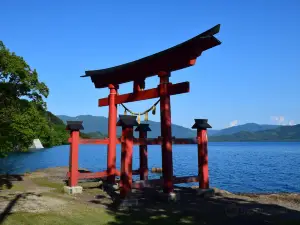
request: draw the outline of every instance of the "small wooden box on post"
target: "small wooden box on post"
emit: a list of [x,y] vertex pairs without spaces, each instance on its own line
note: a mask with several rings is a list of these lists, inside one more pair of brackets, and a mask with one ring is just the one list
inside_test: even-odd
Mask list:
[[69,193],[70,194],[81,193],[82,191],[82,187],[78,186],[78,179],[79,175],[78,168],[79,170],[78,163],[79,143],[79,130],[83,130],[83,124],[82,126],[83,121],[67,121],[67,125],[66,129],[70,131],[70,148],[69,169],[69,175],[70,173],[68,184],[70,186],[65,186],[64,188],[65,192]]
[[124,199],[131,192],[132,184],[132,164],[133,142],[133,128],[134,126],[138,126],[138,124],[136,120],[137,116],[125,115],[119,115],[119,120],[116,125],[116,126],[120,126],[122,127],[121,148],[121,160],[120,193],[120,197]]
[[[139,145],[139,149],[140,165],[139,170],[140,176],[140,180],[148,180],[148,152],[147,145]],[[147,139],[147,132],[152,130],[149,128],[149,124],[139,124],[137,128],[134,130],[139,132],[139,138],[142,139]]]
[[195,123],[192,127],[192,129],[197,129],[197,134],[198,154],[198,168],[199,184],[199,188],[202,189],[209,189],[209,183],[208,164],[208,152],[207,145],[208,141],[207,134],[207,128],[212,128],[207,122],[209,121],[206,119],[195,119]]

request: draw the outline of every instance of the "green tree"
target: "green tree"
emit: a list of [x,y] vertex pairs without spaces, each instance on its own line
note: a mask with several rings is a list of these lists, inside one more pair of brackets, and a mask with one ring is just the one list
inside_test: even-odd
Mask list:
[[0,100],[1,107],[6,106],[11,103],[11,101],[22,98],[25,98],[30,100],[46,109],[46,104],[43,99],[43,97],[47,97],[49,93],[49,90],[45,83],[38,81],[38,75],[35,69],[31,69],[29,65],[26,63],[22,57],[18,56],[13,52],[10,52],[4,45],[2,41],[0,41]]
[[28,65],[23,58],[8,50],[0,40],[0,156],[5,156],[8,152],[15,151],[27,151],[33,140],[38,137],[46,148],[51,146],[65,143],[67,139],[67,132],[63,129],[64,125],[53,124],[51,121],[55,119],[55,115],[50,115],[46,110],[46,102],[43,100],[49,95],[49,90],[45,83],[39,81],[37,72]]

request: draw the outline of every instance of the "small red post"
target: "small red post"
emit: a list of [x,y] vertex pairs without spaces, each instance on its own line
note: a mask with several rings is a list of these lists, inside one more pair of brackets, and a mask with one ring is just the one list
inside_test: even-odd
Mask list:
[[198,168],[199,184],[199,188],[202,189],[208,189],[209,187],[209,181],[208,160],[208,149],[207,145],[208,143],[207,132],[207,128],[211,128],[211,126],[207,123],[208,119],[195,119],[195,123],[192,128],[195,129],[196,127],[197,131],[198,152]]
[[[140,180],[148,180],[148,156],[147,145],[139,145],[139,149],[140,165],[139,170],[140,176]],[[139,138],[144,139],[148,138],[147,137],[147,132],[152,130],[149,128],[149,124],[139,124],[135,131],[139,131]]]
[[70,176],[69,179],[69,186],[72,187],[77,186],[78,182],[79,173],[78,170],[79,168],[78,163],[79,143],[79,130],[83,130],[82,121],[67,121],[67,130],[70,130],[71,143],[70,144],[70,150],[69,169]]
[[119,118],[119,122],[118,120],[117,126],[122,126],[122,130],[121,159],[121,167],[120,188],[120,196],[124,199],[131,192],[132,184],[132,163],[133,141],[133,126],[137,126],[138,124],[136,120],[136,116],[124,115],[120,115]]
[[117,106],[115,103],[115,98],[117,94],[118,85],[111,84],[108,86],[110,90],[109,99],[109,111],[108,120],[109,118],[108,125],[108,133],[109,141],[107,149],[107,175],[108,173],[107,181],[110,183],[115,183],[115,179],[116,161],[116,152],[117,132],[116,126],[117,118]]
[[163,177],[164,183],[163,185],[164,193],[169,193],[173,192],[173,172],[172,149],[172,142],[171,119],[171,113],[170,94],[168,89],[170,83],[169,81],[170,73],[165,72],[161,72],[157,75],[160,77],[160,83],[159,87],[160,91],[160,107],[161,125],[162,147],[162,157]]

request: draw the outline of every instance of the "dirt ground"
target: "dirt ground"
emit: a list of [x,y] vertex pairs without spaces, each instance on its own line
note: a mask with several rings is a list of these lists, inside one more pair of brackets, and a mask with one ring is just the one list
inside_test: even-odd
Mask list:
[[[130,197],[120,205],[118,197],[118,192],[100,185],[99,182],[90,182],[80,183],[84,190],[82,194],[74,195],[70,195],[63,193],[64,181],[68,168],[64,167],[56,167],[37,171],[29,174],[10,176],[0,176],[0,220],[0,224],[19,224],[33,224],[32,221],[20,222],[18,215],[24,215],[21,213],[28,213],[25,215],[44,215],[40,217],[45,219],[43,223],[38,220],[34,224],[49,224],[53,223],[53,218],[59,218],[59,215],[75,217],[81,213],[80,218],[85,222],[81,223],[70,219],[68,222],[55,222],[58,224],[96,224],[109,224],[113,225],[120,224],[300,224],[300,194],[290,194],[286,193],[270,194],[233,194],[226,191],[215,189],[215,195],[212,197],[197,196],[197,188],[176,188],[175,190],[178,195],[177,201],[167,201],[158,190],[151,189],[147,189],[143,191],[134,191]],[[91,216],[84,218],[87,213],[94,210],[100,210],[102,216],[92,218],[93,222],[90,221]],[[84,207],[89,210],[83,214],[83,210],[74,210]],[[47,213],[52,215],[51,220],[47,220]]]

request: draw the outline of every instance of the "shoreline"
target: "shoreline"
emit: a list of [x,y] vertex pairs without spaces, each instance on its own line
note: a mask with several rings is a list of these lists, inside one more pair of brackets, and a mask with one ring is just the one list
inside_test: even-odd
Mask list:
[[[58,166],[56,167],[51,167],[39,169],[34,170],[36,171],[32,171],[21,173],[16,173],[8,174],[0,173],[0,178],[11,177],[17,176],[22,177],[29,176],[27,175],[38,173],[45,173],[45,176],[47,176],[47,171],[51,171],[58,171],[58,175],[55,177],[60,178],[62,179],[60,180],[65,180],[66,178],[66,174],[68,170],[68,166]],[[300,196],[300,189],[297,193],[297,191],[284,191],[264,192],[232,192],[228,190],[224,189],[221,189],[217,187],[211,187],[219,192],[235,195],[241,196],[246,195],[248,196],[253,195],[253,196],[258,195],[280,195],[299,194]],[[198,186],[192,185],[191,186],[183,187],[184,188],[189,188],[194,189],[198,188]],[[51,172],[50,176],[54,176],[56,175],[52,173],[54,172]],[[84,170],[88,171],[88,170],[84,168],[79,169]],[[60,172],[65,170],[65,173]],[[182,186],[178,186],[174,185],[179,188]]]
[[56,221],[61,221],[57,224],[109,224],[113,225],[122,224],[208,224],[223,224],[225,220],[227,224],[264,224],[268,221],[272,224],[283,225],[288,221],[292,224],[300,224],[300,194],[296,193],[258,194],[236,194],[215,188],[215,196],[197,196],[197,190],[190,188],[175,188],[179,198],[174,202],[167,201],[159,196],[157,190],[153,189],[147,191],[133,191],[129,198],[120,205],[116,200],[119,192],[112,193],[101,186],[100,182],[84,182],[79,185],[83,187],[83,193],[75,195],[70,195],[63,192],[64,180],[69,167],[53,167],[45,169],[41,169],[22,175],[16,175],[6,180],[7,188],[0,190],[0,209],[5,219],[5,225],[26,224],[52,224]]

